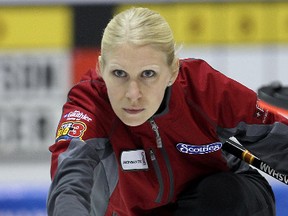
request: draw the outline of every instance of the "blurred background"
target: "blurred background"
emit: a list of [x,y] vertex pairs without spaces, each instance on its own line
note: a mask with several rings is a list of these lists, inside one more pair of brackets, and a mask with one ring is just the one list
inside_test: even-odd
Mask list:
[[[288,85],[288,1],[224,1],[210,0],[202,1],[144,0],[134,1],[117,0],[0,0],[0,216],[19,216],[46,215],[45,208],[46,198],[50,182],[50,155],[48,148],[54,141],[57,124],[61,114],[61,108],[66,99],[68,89],[79,80],[80,76],[90,68],[94,68],[97,62],[103,29],[114,14],[132,6],[143,6],[158,11],[165,17],[172,27],[179,50],[179,57],[204,58],[216,69],[256,91],[262,85],[277,81]],[[288,186],[278,182],[266,176],[271,183],[275,192],[277,203],[277,216],[286,216],[288,212]]]

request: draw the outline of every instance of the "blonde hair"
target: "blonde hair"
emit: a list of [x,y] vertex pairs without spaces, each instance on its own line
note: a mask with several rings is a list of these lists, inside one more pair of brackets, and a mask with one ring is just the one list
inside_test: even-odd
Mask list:
[[165,19],[158,13],[149,9],[140,7],[138,8],[132,8],[124,11],[115,16],[108,24],[104,31],[101,44],[101,69],[105,64],[105,54],[117,46],[125,43],[129,43],[140,46],[146,45],[150,45],[161,51],[167,54],[167,62],[168,66],[171,66],[173,71],[178,69],[178,60],[175,54],[175,44],[172,31],[169,25]]

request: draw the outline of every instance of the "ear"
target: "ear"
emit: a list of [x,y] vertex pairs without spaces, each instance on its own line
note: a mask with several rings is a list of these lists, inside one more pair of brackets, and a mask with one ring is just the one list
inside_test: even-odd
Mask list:
[[179,71],[179,60],[180,59],[176,58],[174,64],[173,62],[172,71],[171,77],[169,81],[169,86],[173,84],[177,78]]
[[102,59],[100,54],[98,57],[98,62],[96,68],[97,70],[95,71],[98,71],[98,74],[101,78],[102,76],[103,64]]

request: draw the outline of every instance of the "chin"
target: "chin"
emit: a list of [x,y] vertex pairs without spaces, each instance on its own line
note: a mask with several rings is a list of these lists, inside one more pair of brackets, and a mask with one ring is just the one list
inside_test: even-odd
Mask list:
[[146,122],[148,120],[142,120],[134,121],[136,120],[132,121],[134,120],[121,119],[121,120],[125,125],[133,127],[139,126]]

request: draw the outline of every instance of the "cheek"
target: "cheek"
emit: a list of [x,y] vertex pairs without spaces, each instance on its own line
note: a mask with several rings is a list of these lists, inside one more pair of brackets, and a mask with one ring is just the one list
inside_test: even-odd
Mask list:
[[123,88],[121,88],[121,86],[110,85],[108,84],[110,83],[106,84],[108,95],[110,102],[113,103],[118,102],[122,97],[123,99],[124,94],[123,92]]
[[117,99],[119,92],[115,90],[115,89],[110,87],[110,89],[107,85],[108,96],[110,101],[112,102]]
[[165,91],[165,90],[156,89],[155,91],[151,91],[150,95],[149,97],[153,105],[154,104],[156,106],[160,106],[160,105],[162,102],[164,97]]

